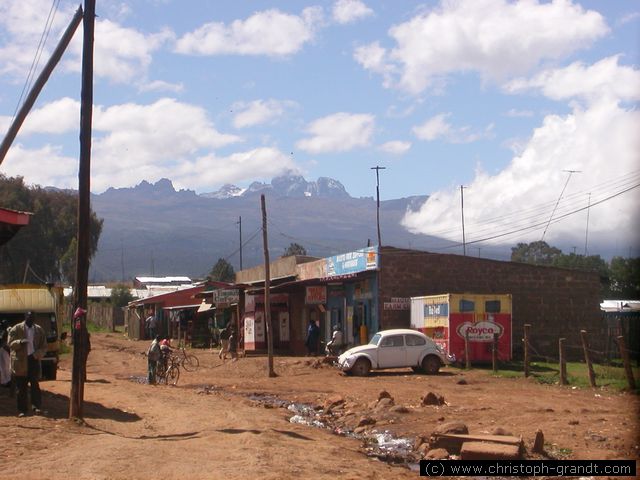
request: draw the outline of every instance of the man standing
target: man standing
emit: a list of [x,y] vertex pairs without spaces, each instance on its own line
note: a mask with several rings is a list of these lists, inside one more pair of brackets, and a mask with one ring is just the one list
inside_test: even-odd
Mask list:
[[158,364],[161,359],[161,347],[160,343],[161,339],[160,336],[156,336],[152,342],[147,352],[148,362],[148,384],[155,384]]
[[11,369],[17,389],[17,399],[18,417],[24,417],[28,412],[27,385],[30,384],[31,405],[35,414],[41,414],[41,393],[39,385],[40,369],[40,360],[45,355],[47,348],[46,336],[43,328],[34,323],[34,316],[33,312],[26,312],[24,321],[17,324],[9,330],[8,342],[11,353]]

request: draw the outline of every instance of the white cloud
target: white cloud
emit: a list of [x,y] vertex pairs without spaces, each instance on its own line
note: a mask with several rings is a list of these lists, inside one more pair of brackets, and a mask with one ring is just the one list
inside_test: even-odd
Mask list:
[[539,90],[547,97],[556,100],[565,100],[575,98],[581,98],[590,101],[598,101],[603,97],[624,100],[640,100],[640,71],[628,66],[618,65],[619,55],[603,59],[592,65],[587,66],[582,62],[576,62],[564,68],[558,69],[546,70],[529,79],[515,79],[504,86],[505,90],[510,93],[520,93],[531,89]]
[[297,147],[310,153],[342,152],[369,145],[374,131],[375,117],[369,114],[355,114],[340,112],[316,120],[309,125],[307,132],[312,135],[311,138],[303,139],[296,143]]
[[[154,53],[173,37],[172,31],[166,30],[152,34],[145,34],[133,29],[124,27],[108,19],[98,17],[95,24],[94,65],[94,72],[97,77],[102,77],[118,83],[131,83],[145,78]],[[3,0],[0,4],[0,31],[6,32],[6,40],[0,48],[0,75],[6,75],[18,81],[23,81],[30,67],[45,24],[49,10],[43,7],[41,0]],[[74,14],[76,6],[67,5],[57,11],[48,38],[46,47],[41,56],[40,69],[50,57],[52,52]],[[82,22],[61,62],[61,68],[67,71],[77,72],[81,71],[82,38]],[[125,12],[122,3],[114,15],[119,16]]]
[[78,158],[70,157],[64,154],[59,146],[46,145],[37,149],[29,149],[18,143],[14,143],[1,166],[2,173],[8,176],[23,176],[30,184],[43,185],[54,185],[59,188],[78,188]]
[[379,146],[379,149],[384,152],[395,155],[401,155],[409,151],[412,145],[411,142],[396,140],[398,141],[390,141],[383,144]]
[[346,24],[354,22],[365,17],[373,15],[373,10],[368,7],[365,3],[360,0],[337,0],[333,6],[332,13],[334,21],[340,24]]
[[472,131],[471,127],[467,126],[461,127],[454,127],[447,120],[451,113],[441,113],[429,119],[420,125],[413,127],[412,131],[420,140],[431,141],[442,139],[450,143],[470,143],[485,138],[491,138],[493,135],[493,124],[488,125],[483,131]]
[[[61,134],[79,130],[80,120],[80,102],[70,98],[66,97],[47,104],[40,108],[31,111],[20,129],[17,140],[33,134]],[[5,132],[8,128],[12,120],[8,117],[0,117],[0,131]]]
[[177,187],[200,190],[227,183],[237,183],[247,180],[254,180],[258,178],[271,178],[290,170],[298,170],[291,156],[284,153],[277,149],[268,147],[263,147],[243,152],[239,152],[226,156],[219,156],[212,154],[197,158],[195,162],[183,163],[179,167],[167,171],[164,176],[171,175]]
[[395,85],[414,94],[422,92],[440,78],[456,72],[477,72],[485,79],[499,80],[528,71],[546,60],[559,59],[586,47],[609,31],[603,16],[594,11],[587,11],[570,0],[556,0],[546,3],[535,1],[510,2],[506,0],[469,0],[449,1],[441,0],[438,8],[419,14],[407,22],[392,27],[388,32],[397,44],[391,50],[382,49],[377,42],[356,50],[355,59],[367,69],[382,74],[389,87],[389,72],[394,73]]
[[287,101],[282,101],[271,99],[267,100],[257,100],[250,102],[238,102],[232,105],[232,109],[236,114],[233,120],[233,125],[237,128],[244,128],[261,124],[272,122],[283,115],[287,109],[297,106],[295,102]]
[[207,55],[235,54],[246,55],[289,56],[299,51],[307,43],[313,40],[316,30],[322,23],[322,9],[318,7],[310,7],[303,10],[300,16],[284,13],[276,9],[272,9],[255,13],[245,20],[235,20],[229,25],[219,22],[213,22],[205,24],[194,31],[186,34],[177,40],[175,47],[176,52],[184,54]]
[[153,81],[143,82],[138,84],[138,90],[142,92],[159,92],[166,91],[176,93],[180,93],[184,91],[184,85],[182,82],[178,83],[172,83],[164,81],[158,80]]
[[[525,229],[517,235],[486,240],[491,243],[540,240],[546,223],[567,179],[566,169],[579,170],[572,178],[554,217],[588,206],[588,192],[592,193],[592,204],[620,190],[622,186],[637,183],[640,178],[638,172],[640,140],[636,133],[640,118],[640,113],[634,110],[626,110],[610,99],[604,99],[585,109],[575,106],[572,113],[566,116],[550,115],[544,118],[542,125],[536,129],[519,156],[514,157],[509,166],[493,177],[480,170],[465,192],[465,217],[467,241],[478,240],[519,229]],[[639,241],[640,202],[637,190],[590,208],[589,237],[593,243],[606,240],[614,230],[620,243],[637,245]],[[411,231],[437,235],[456,241],[461,241],[460,210],[460,194],[457,188],[435,192],[419,211],[407,214],[403,222]],[[562,241],[571,245],[584,245],[586,212],[566,217],[550,226],[544,240],[551,244]],[[542,225],[532,230],[525,230],[537,223]]]

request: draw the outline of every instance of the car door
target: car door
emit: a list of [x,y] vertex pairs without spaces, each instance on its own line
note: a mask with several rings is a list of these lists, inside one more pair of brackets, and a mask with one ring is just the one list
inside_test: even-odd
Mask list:
[[404,342],[404,337],[401,333],[400,335],[391,335],[383,337],[378,345],[378,368],[393,368],[406,366],[406,348]]
[[426,347],[427,342],[425,338],[418,335],[407,334],[405,335],[406,355],[406,366],[419,366],[421,360],[422,354]]

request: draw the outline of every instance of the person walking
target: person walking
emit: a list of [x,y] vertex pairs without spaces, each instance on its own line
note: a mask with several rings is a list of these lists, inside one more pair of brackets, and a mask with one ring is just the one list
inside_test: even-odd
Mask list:
[[225,360],[227,353],[229,350],[229,339],[231,335],[231,324],[229,324],[220,331],[220,341],[221,347],[219,351],[218,355],[220,359]]
[[317,355],[317,346],[319,338],[319,332],[320,334],[319,328],[314,320],[310,319],[309,324],[307,331],[307,336],[305,344],[307,348],[308,355]]
[[42,327],[34,323],[34,312],[26,312],[24,321],[17,324],[8,331],[8,342],[11,353],[11,370],[17,389],[17,399],[18,417],[26,416],[28,409],[27,387],[30,386],[30,399],[33,413],[40,414],[42,406],[42,399],[39,381],[41,370],[40,360],[46,355],[47,346],[46,335]]
[[233,362],[237,360],[237,353],[238,337],[233,324],[228,327],[229,328],[228,351]]
[[148,384],[156,384],[156,375],[158,364],[161,359],[161,347],[160,342],[161,338],[158,334],[151,344],[147,352],[148,362]]

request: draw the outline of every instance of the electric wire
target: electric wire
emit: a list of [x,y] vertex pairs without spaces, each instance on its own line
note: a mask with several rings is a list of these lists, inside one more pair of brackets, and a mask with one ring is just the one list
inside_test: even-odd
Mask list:
[[10,124],[12,123],[20,108],[26,91],[30,88],[32,82],[43,50],[49,35],[49,33],[53,24],[53,20],[57,11],[60,1],[61,0],[53,0],[39,42],[26,78],[12,117]]

